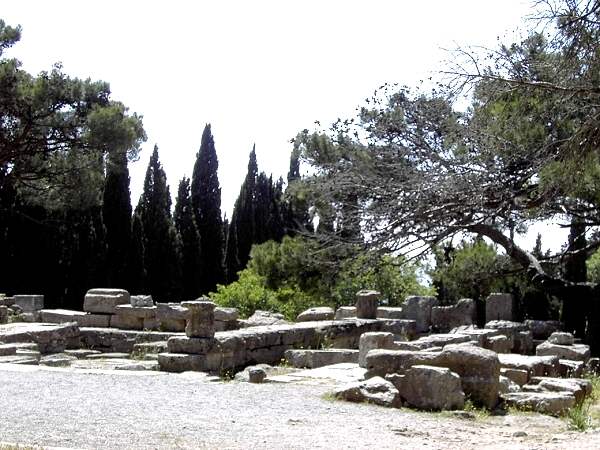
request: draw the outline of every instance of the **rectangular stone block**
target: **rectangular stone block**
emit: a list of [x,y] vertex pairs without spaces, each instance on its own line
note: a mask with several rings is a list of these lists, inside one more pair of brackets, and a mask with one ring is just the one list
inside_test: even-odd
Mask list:
[[122,316],[127,316],[144,319],[156,318],[156,312],[157,308],[153,306],[147,307],[139,307],[133,306],[129,304],[124,304],[115,306],[115,313]]
[[14,303],[18,306],[25,312],[31,312],[40,310],[44,308],[44,295],[14,295]]
[[144,319],[139,317],[128,315],[116,314],[111,316],[110,323],[110,327],[127,330],[143,330]]
[[170,353],[199,354],[206,354],[217,350],[220,346],[218,341],[213,338],[192,338],[185,336],[175,336],[168,339],[167,346]]
[[118,289],[91,289],[85,295],[83,308],[85,312],[112,314],[116,313],[115,309],[117,305],[128,304],[130,303],[130,295],[126,290]]
[[60,309],[45,309],[40,311],[41,317],[41,321],[47,323],[63,323],[74,322],[81,327],[108,327],[110,323],[110,315],[102,314],[92,314],[79,311]]
[[492,293],[487,298],[485,302],[486,312],[486,323],[494,320],[515,321],[515,305],[513,297],[511,294],[503,293]]

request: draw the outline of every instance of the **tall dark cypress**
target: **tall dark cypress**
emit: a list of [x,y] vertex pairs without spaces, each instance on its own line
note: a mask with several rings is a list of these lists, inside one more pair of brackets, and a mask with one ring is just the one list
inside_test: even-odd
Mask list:
[[313,227],[308,210],[308,205],[298,189],[298,184],[301,179],[300,168],[299,150],[295,148],[292,152],[290,158],[290,166],[287,178],[287,186],[283,202],[281,208],[281,212],[286,235],[294,236],[298,231],[312,231]]
[[215,290],[217,284],[225,282],[225,275],[223,255],[224,249],[224,243],[221,210],[221,191],[218,176],[218,161],[213,137],[210,124],[207,124],[204,129],[200,146],[194,167],[191,186],[191,198],[194,215],[202,243],[201,252],[202,265],[201,292],[206,293]]
[[127,272],[128,252],[130,247],[131,233],[131,217],[132,211],[129,186],[130,181],[127,163],[127,154],[123,151],[115,151],[108,155],[103,198],[102,214],[106,233],[107,257],[107,287],[124,287],[127,283]]
[[180,241],[172,221],[171,212],[171,199],[165,173],[159,161],[157,145],[155,146],[148,167],[144,183],[144,189],[138,206],[144,233],[145,266],[147,275],[146,287],[156,300],[165,301],[175,301],[180,300],[181,290],[181,266]]
[[282,181],[277,186],[273,184],[272,177],[267,177],[263,171],[259,173],[256,159],[255,146],[249,156],[248,171],[235,204],[229,228],[226,261],[227,272],[229,281],[234,281],[236,276],[237,272],[245,268],[248,262],[252,245],[262,243],[268,240],[280,241],[283,236],[284,232],[280,206]]
[[131,234],[130,247],[128,253],[128,263],[127,267],[128,271],[127,283],[126,288],[133,294],[140,294],[147,293],[146,286],[147,275],[145,267],[145,249],[144,242],[145,240],[140,208],[137,208],[132,218],[131,225]]
[[199,234],[193,212],[190,193],[190,182],[189,178],[184,177],[179,184],[177,197],[174,212],[174,220],[175,226],[181,238],[182,246],[182,261],[183,295],[183,299],[193,299],[199,297],[201,293],[201,243]]

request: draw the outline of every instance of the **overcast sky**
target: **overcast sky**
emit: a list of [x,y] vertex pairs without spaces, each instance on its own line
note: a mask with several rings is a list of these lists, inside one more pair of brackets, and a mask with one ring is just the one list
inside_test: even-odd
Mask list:
[[529,11],[530,2],[518,0],[490,1],[475,0],[367,1],[338,0],[268,1],[111,1],[21,0],[3,2],[0,16],[10,25],[22,24],[23,39],[9,54],[22,60],[25,70],[36,73],[59,61],[68,75],[109,81],[114,98],[143,116],[148,139],[139,161],[130,165],[132,204],[137,204],[151,148],[157,143],[173,194],[180,178],[191,174],[204,123],[211,123],[220,164],[219,176],[222,188],[222,209],[229,215],[245,174],[250,150],[255,142],[259,169],[286,178],[292,139],[303,128],[313,129],[315,119],[327,125],[339,117],[351,117],[362,101],[384,82],[414,85],[439,71],[448,54],[443,50],[466,44],[495,45],[497,37],[509,36]]

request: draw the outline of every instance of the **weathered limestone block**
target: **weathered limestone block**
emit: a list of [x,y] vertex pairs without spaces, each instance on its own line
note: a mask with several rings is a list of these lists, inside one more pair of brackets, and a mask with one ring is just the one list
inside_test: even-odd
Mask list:
[[394,334],[383,332],[368,332],[362,334],[359,339],[359,350],[358,363],[360,367],[366,367],[366,356],[369,351],[375,349],[395,349],[394,340]]
[[215,321],[226,322],[236,322],[239,318],[239,312],[237,308],[220,307],[216,306],[214,311],[214,315]]
[[431,325],[431,312],[433,307],[438,305],[438,301],[436,297],[426,296],[408,296],[405,300],[402,308],[406,319],[415,320],[416,322],[416,331],[419,333],[428,332]]
[[182,302],[182,306],[190,310],[187,317],[185,333],[189,337],[211,338],[215,335],[214,321],[214,310],[216,305],[213,302],[201,300],[195,300],[197,301]]
[[187,309],[182,306],[178,303],[156,303],[156,319],[159,323],[159,329],[166,331],[180,332],[185,331],[186,319],[188,313]]
[[520,392],[521,390],[520,386],[506,376],[500,375],[499,380],[499,387],[500,385],[499,392],[501,393]]
[[556,356],[560,359],[566,359],[578,361],[587,361],[590,356],[590,346],[582,344],[564,345],[553,344],[547,341],[537,346],[536,351],[536,356]]
[[560,330],[562,327],[561,323],[557,321],[528,320],[525,320],[524,324],[528,327],[532,334],[533,339],[539,339],[546,340],[553,333]]
[[590,380],[578,378],[564,378],[542,377],[533,377],[530,382],[531,385],[536,385],[546,391],[555,392],[567,392],[572,394],[575,398],[577,402],[581,402],[592,393],[592,384]]
[[63,353],[51,354],[53,355],[42,356],[39,362],[40,365],[51,367],[63,367],[68,366],[74,361],[78,359],[73,356]]
[[102,328],[109,327],[110,323],[110,315],[106,314],[94,314],[77,311],[61,309],[44,309],[40,311],[42,323],[63,323],[74,322],[81,327],[100,327]]
[[559,358],[556,356],[531,356],[515,354],[497,354],[500,361],[501,367],[513,369],[525,370],[532,376],[557,376],[559,371]]
[[23,355],[9,355],[7,356],[0,356],[0,364],[6,363],[9,364],[32,365],[39,365],[39,359],[35,357]]
[[406,371],[401,383],[395,384],[399,391],[400,397],[406,401],[410,406],[420,409],[427,410],[443,410],[462,409],[464,405],[465,395],[462,389],[461,379],[458,375],[447,368],[422,365],[416,365]]
[[508,321],[513,321],[515,318],[515,305],[514,300],[511,294],[503,293],[492,293],[487,298],[485,302],[486,310],[486,322],[499,320]]
[[435,347],[443,347],[447,345],[454,344],[458,344],[462,343],[473,342],[470,336],[461,334],[431,334],[431,335],[422,337],[414,341],[411,341],[407,344],[411,345],[419,350],[423,350]]
[[559,359],[559,376],[563,377],[567,377],[578,378],[582,377],[585,367],[585,363],[582,361],[576,361],[564,359]]
[[350,349],[333,349],[313,350],[291,349],[284,352],[284,357],[288,364],[297,368],[316,368],[334,364],[345,363],[358,363],[359,351]]
[[398,391],[391,382],[385,380],[379,377],[375,377],[365,381],[353,383],[338,388],[332,393],[336,398],[352,402],[366,402],[389,407],[400,407],[401,403]]
[[364,377],[369,378],[375,376],[385,377],[385,375],[394,373],[403,374],[410,368],[415,365],[427,365],[440,366],[439,362],[440,360],[439,354],[430,352],[420,351],[392,350],[380,349],[376,349],[368,352],[366,356],[366,367],[368,371]]
[[571,333],[563,332],[554,332],[548,337],[547,341],[550,343],[560,345],[565,345],[569,346],[575,343],[574,337]]
[[12,298],[14,299],[14,304],[18,305],[22,310],[24,312],[31,312],[40,310],[44,308],[44,295],[16,295]]
[[474,323],[476,319],[476,306],[474,300],[465,298],[458,301],[455,305],[447,306],[434,306],[431,310],[431,326],[434,331],[445,333],[456,327],[463,325],[470,325]]
[[111,326],[115,328],[125,329],[140,330],[144,329],[145,322],[152,321],[156,318],[156,314],[157,308],[153,306],[151,307],[135,307],[130,304],[126,304],[124,305],[116,305],[115,310],[116,314],[111,317]]
[[133,307],[150,307],[154,306],[154,304],[153,299],[151,295],[133,295],[131,296],[130,297],[130,305]]
[[360,319],[377,319],[377,311],[379,299],[381,294],[377,291],[369,290],[360,290],[356,295],[356,317]]
[[404,319],[404,313],[402,307],[383,307],[379,306],[377,310],[377,318],[384,319]]
[[459,334],[466,335],[470,337],[472,341],[477,342],[478,345],[486,349],[487,342],[490,337],[502,335],[499,330],[491,329],[479,329],[472,326],[461,326],[455,328],[450,331],[450,334]]
[[500,364],[498,356],[495,352],[474,346],[458,344],[459,345],[447,345],[440,354],[441,360],[440,366],[447,367],[460,376],[463,390],[473,401],[482,405],[488,408],[492,408],[496,406],[498,399]]
[[337,309],[335,313],[334,319],[336,320],[340,320],[350,318],[356,318],[356,307],[354,306],[342,306]]
[[531,334],[527,328],[523,323],[500,320],[497,320],[486,323],[485,328],[498,330],[512,341],[512,353],[532,354],[533,350],[533,343]]
[[58,325],[44,324],[38,323],[34,324],[20,323],[14,323],[0,326],[0,341],[7,343],[28,342],[33,342],[37,344],[41,353],[58,353],[64,351],[68,339],[75,337],[79,335],[79,329],[76,324],[72,323]]
[[4,324],[8,322],[8,307],[3,305],[0,305],[0,324]]
[[0,356],[6,356],[15,355],[17,351],[17,347],[15,345],[11,344],[0,344]]
[[89,290],[85,295],[83,307],[84,311],[94,313],[114,314],[116,305],[126,304],[130,304],[130,295],[126,290],[120,289],[112,289],[98,288]]
[[543,414],[558,415],[563,414],[575,405],[575,397],[569,393],[561,392],[518,392],[502,394],[502,398],[504,399],[507,406],[513,406],[520,409],[539,412]]
[[122,352],[131,353],[140,333],[135,331],[121,330],[113,328],[91,328],[81,327],[80,345],[85,348],[101,350],[107,352]]
[[[220,345],[216,338],[197,338],[185,336],[174,336],[168,339],[167,344],[168,352],[171,353],[200,354],[205,354],[217,351]],[[241,350],[244,345],[244,340],[238,339],[237,344]]]
[[289,324],[290,322],[286,321],[282,314],[270,312],[268,311],[256,310],[252,316],[247,319],[239,321],[241,326],[241,327],[245,328],[259,326],[274,325],[278,325]]
[[335,314],[334,310],[330,307],[313,307],[299,314],[296,319],[297,322],[318,321],[329,320],[333,320]]
[[512,342],[507,337],[503,335],[493,336],[487,338],[484,348],[491,350],[497,353],[510,353],[512,345],[511,346]]
[[500,372],[501,376],[503,376],[509,379],[519,386],[523,386],[529,382],[530,375],[528,370],[517,369],[501,367]]
[[265,370],[261,368],[257,367],[253,367],[248,370],[248,382],[251,383],[261,383],[264,381],[267,376],[267,374]]

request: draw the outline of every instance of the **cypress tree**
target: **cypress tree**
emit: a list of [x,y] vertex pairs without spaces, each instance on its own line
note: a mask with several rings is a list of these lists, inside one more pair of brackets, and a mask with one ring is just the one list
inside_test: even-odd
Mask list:
[[287,188],[285,192],[285,197],[281,207],[281,213],[283,218],[284,234],[293,236],[299,231],[313,231],[312,221],[308,212],[308,206],[301,192],[298,188],[301,178],[300,171],[299,149],[294,148],[291,154],[289,171],[287,177]]
[[128,253],[127,278],[127,288],[131,293],[138,294],[146,293],[146,282],[147,276],[145,268],[145,254],[144,243],[145,239],[144,234],[141,213],[137,207],[132,219],[131,224],[131,236],[130,245]]
[[168,301],[173,301],[181,295],[181,259],[179,238],[172,221],[171,212],[171,199],[165,173],[159,161],[157,145],[155,146],[148,167],[144,183],[144,189],[138,206],[143,229],[145,258],[144,258],[147,277],[146,287],[157,300]]
[[204,129],[200,146],[194,167],[191,186],[191,198],[194,215],[202,243],[201,252],[202,269],[201,286],[201,293],[207,293],[214,290],[217,284],[225,282],[225,275],[223,255],[224,246],[223,229],[221,211],[221,191],[218,178],[218,161],[210,124],[207,124]]
[[185,177],[179,182],[178,193],[174,213],[174,222],[182,243],[182,266],[183,288],[183,297],[186,299],[193,299],[201,296],[201,245],[200,238],[193,213],[190,192],[190,179]]
[[108,155],[107,161],[106,178],[104,187],[102,212],[104,224],[106,231],[107,259],[107,287],[124,287],[127,283],[127,270],[128,252],[130,248],[131,232],[131,221],[132,209],[130,199],[129,183],[130,183],[126,151],[115,151]]

